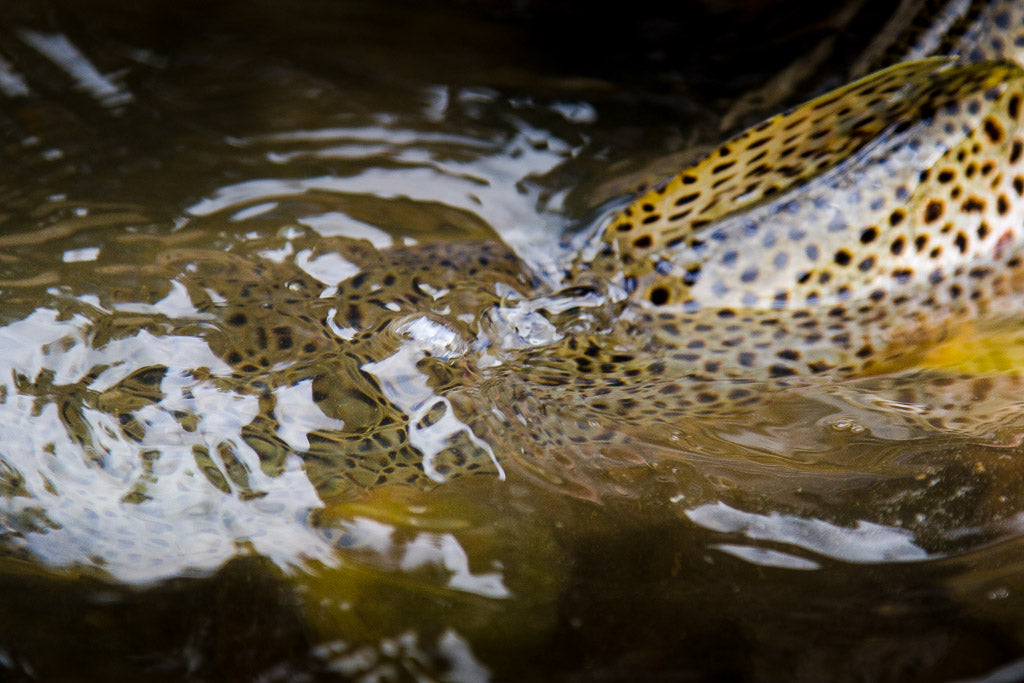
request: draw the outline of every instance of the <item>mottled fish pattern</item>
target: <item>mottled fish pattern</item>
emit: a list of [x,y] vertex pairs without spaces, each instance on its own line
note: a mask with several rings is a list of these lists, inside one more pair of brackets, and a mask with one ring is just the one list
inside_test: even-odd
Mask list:
[[[501,242],[424,244],[376,249],[353,239],[320,240],[311,250],[338,253],[359,269],[326,298],[300,267],[258,259],[260,244],[249,244],[243,253],[183,249],[166,251],[145,271],[181,286],[193,306],[210,320],[148,319],[141,328],[155,335],[199,336],[230,369],[208,379],[229,391],[259,398],[259,413],[241,434],[269,475],[279,471],[294,448],[283,437],[278,390],[309,382],[312,398],[330,424],[309,430],[302,457],[307,474],[324,501],[382,485],[427,485],[469,472],[501,473],[514,460],[525,470],[564,487],[582,462],[635,461],[639,439],[655,457],[676,424],[706,416],[741,416],[759,410],[779,392],[821,385],[853,406],[860,396],[885,396],[897,422],[986,434],[1020,409],[1018,374],[900,375],[934,344],[949,338],[965,321],[1020,313],[1024,282],[1024,5],[1014,0],[932,3],[891,31],[895,38],[866,55],[856,81],[734,135],[704,159],[624,207],[568,267],[560,289],[542,290],[525,265]],[[59,401],[62,420],[87,452],[92,448],[83,412],[96,409],[117,416],[118,427],[138,442],[146,437],[135,411],[161,400],[164,371],[158,365],[99,392],[50,386],[46,377],[25,378],[18,391]],[[198,447],[194,457],[214,486],[247,493],[246,474],[235,452],[242,444],[227,442]],[[97,349],[140,331],[139,316],[125,311],[93,316],[88,342]],[[543,343],[495,343],[512,318],[524,311],[554,324],[558,332]],[[95,287],[107,311],[139,297],[136,291],[119,292],[112,270]],[[389,360],[401,355],[421,376],[395,375]],[[591,496],[583,478],[575,478],[579,496]]]
[[894,422],[988,437],[1021,409],[1021,378],[1014,369],[985,377],[945,372],[885,375],[913,364],[971,319],[1020,315],[1024,278],[1024,69],[1024,6],[1013,2],[952,3],[900,34],[889,50],[915,60],[900,62],[765,121],[728,140],[706,158],[644,194],[608,221],[596,253],[579,257],[570,270],[573,284],[622,292],[628,299],[620,316],[603,331],[568,336],[552,347],[530,350],[494,373],[486,399],[512,410],[498,419],[466,402],[479,433],[515,432],[511,444],[530,437],[534,465],[544,453],[547,470],[570,477],[572,453],[629,453],[632,438],[652,445],[688,418],[717,415],[739,416],[757,411],[779,391],[808,385],[831,386],[850,403],[881,404]]

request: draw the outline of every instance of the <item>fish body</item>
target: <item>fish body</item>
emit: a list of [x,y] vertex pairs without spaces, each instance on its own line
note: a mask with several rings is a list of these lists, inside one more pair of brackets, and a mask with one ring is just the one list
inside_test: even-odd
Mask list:
[[[624,207],[566,268],[564,282],[546,288],[503,243],[482,240],[374,248],[360,239],[295,237],[295,260],[274,259],[257,239],[225,251],[180,246],[156,254],[147,265],[98,268],[88,290],[99,308],[63,311],[60,318],[88,321],[53,344],[88,346],[97,355],[95,367],[73,383],[44,372],[19,378],[18,392],[59,405],[59,420],[75,443],[99,462],[111,455],[89,423],[100,413],[113,419],[109,428],[154,454],[171,441],[213,437],[190,446],[195,463],[215,488],[258,498],[242,453],[255,452],[263,475],[278,477],[296,452],[321,501],[346,499],[378,485],[428,486],[475,471],[503,477],[510,462],[544,479],[566,483],[585,461],[642,460],[635,443],[657,441],[686,421],[756,413],[782,392],[830,386],[852,406],[858,396],[887,396],[886,408],[901,424],[986,433],[1017,408],[1020,379],[1012,369],[992,377],[973,371],[924,377],[902,374],[972,321],[1024,314],[1024,9],[1017,1],[948,2],[927,29],[908,30],[886,49],[908,58],[740,132],[699,162]],[[200,339],[209,351],[207,365],[182,371],[169,358],[131,376],[110,378],[107,355],[143,335]],[[248,410],[236,438],[218,437],[210,416],[190,415],[206,382]],[[143,312],[116,284],[127,272],[170,283]],[[309,274],[309,263],[328,254],[347,269],[327,295]],[[158,468],[150,462],[129,499],[148,500]],[[299,394],[318,414],[297,416],[287,406]],[[579,495],[594,495],[578,480]]]
[[[729,141],[701,163],[633,203],[610,223],[605,233],[605,257],[621,262],[620,286],[631,291],[638,317],[672,322],[655,327],[659,344],[685,346],[698,336],[691,327],[734,317],[747,321],[745,329],[774,326],[785,348],[761,349],[746,343],[730,343],[731,353],[713,341],[708,352],[719,357],[725,376],[748,377],[825,373],[844,378],[868,371],[879,362],[892,362],[912,344],[943,338],[957,322],[997,310],[1011,315],[1021,278],[1020,242],[1024,213],[1024,134],[1021,129],[1024,75],[1018,65],[1004,62],[961,65],[929,60],[895,67],[774,118]],[[870,97],[871,107],[853,107]]]
[[[569,335],[552,346],[530,349],[496,372],[483,398],[465,401],[464,413],[475,417],[479,434],[513,433],[512,444],[531,437],[548,473],[563,482],[574,468],[564,462],[613,453],[633,452],[696,418],[754,415],[783,392],[808,386],[833,387],[846,405],[874,406],[863,414],[886,414],[886,430],[940,430],[989,439],[1022,408],[1019,367],[980,374],[929,367],[929,350],[956,338],[971,321],[1020,317],[1024,278],[1024,112],[1024,8],[1016,3],[950,3],[929,31],[901,38],[914,61],[900,62],[765,121],[729,139],[701,161],[636,199],[608,221],[597,246],[572,264],[569,280],[576,286],[609,287],[625,299],[621,314],[605,329]],[[513,417],[498,420],[475,407],[489,403],[514,406]]]

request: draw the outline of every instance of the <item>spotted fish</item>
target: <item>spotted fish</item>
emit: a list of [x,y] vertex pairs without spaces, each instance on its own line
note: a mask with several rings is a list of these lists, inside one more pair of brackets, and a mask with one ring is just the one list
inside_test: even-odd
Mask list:
[[575,287],[609,288],[626,298],[621,315],[604,330],[568,335],[554,346],[529,350],[494,375],[486,400],[513,408],[502,420],[465,405],[481,433],[517,432],[512,441],[533,437],[533,457],[546,452],[548,470],[566,473],[565,454],[582,450],[629,453],[631,437],[655,442],[689,417],[757,411],[778,390],[827,382],[850,403],[880,401],[905,423],[986,435],[1021,409],[1021,378],[1013,371],[995,378],[943,373],[878,376],[917,364],[932,346],[954,337],[968,320],[1020,315],[1024,273],[1024,125],[1024,6],[996,2],[946,9],[942,15],[942,35],[902,36],[899,41],[914,58],[940,47],[949,55],[900,62],[767,120],[728,140],[703,160],[640,197],[608,221],[596,251],[578,257],[569,272]]
[[606,231],[607,255],[622,263],[621,286],[633,295],[638,316],[672,321],[653,331],[661,344],[670,345],[675,337],[684,345],[699,335],[693,329],[715,319],[749,316],[748,324],[776,327],[792,344],[767,356],[749,344],[705,345],[703,352],[719,358],[719,374],[748,377],[830,372],[845,377],[897,359],[911,339],[923,343],[940,336],[956,321],[983,313],[994,300],[1012,291],[1020,277],[1019,243],[1022,218],[1022,138],[1019,120],[1023,98],[1020,66],[1007,63],[955,65],[929,60],[895,67],[824,96],[729,140],[712,156],[626,208]]
[[[379,485],[427,485],[472,471],[501,475],[510,463],[564,486],[583,461],[635,460],[637,439],[656,450],[661,433],[690,418],[757,411],[779,391],[827,385],[849,406],[865,395],[888,394],[894,411],[914,406],[905,418],[943,428],[984,430],[1021,406],[1013,401],[1022,381],[1011,372],[997,378],[899,375],[970,321],[1020,313],[1024,279],[1024,7],[1015,1],[948,3],[926,30],[909,28],[879,54],[908,58],[738,133],[701,161],[624,207],[570,265],[558,287],[546,287],[503,243],[472,241],[372,249],[364,242],[335,238],[292,241],[301,254],[341,254],[356,270],[325,297],[296,263],[270,260],[258,239],[224,251],[183,247],[159,252],[141,272],[171,285],[150,298],[171,297],[177,287],[192,312],[180,317],[165,308],[146,318],[133,308],[138,267],[98,269],[93,291],[100,308],[64,313],[88,317],[84,342],[100,351],[139,333],[199,338],[226,369],[194,368],[190,378],[257,401],[258,410],[240,433],[267,475],[276,476],[296,451],[321,500],[342,499]],[[158,363],[97,390],[92,387],[108,368],[101,363],[76,384],[59,385],[50,374],[19,378],[18,392],[59,404],[61,421],[86,452],[102,460],[104,448],[91,437],[86,418],[98,412],[116,417],[114,428],[143,444],[152,428],[137,415],[165,399],[167,367]],[[255,496],[237,453],[244,445],[229,439],[193,447],[196,464],[217,489]],[[323,417],[298,439],[285,439],[291,417],[279,397],[304,386]],[[200,429],[182,409],[170,416],[190,432]],[[134,495],[147,497],[148,473]],[[516,336],[523,324],[543,332]],[[576,478],[579,496],[594,495]]]

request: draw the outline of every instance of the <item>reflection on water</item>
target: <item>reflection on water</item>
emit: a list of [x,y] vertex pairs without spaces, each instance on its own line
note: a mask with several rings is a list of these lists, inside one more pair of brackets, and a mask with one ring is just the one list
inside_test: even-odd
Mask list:
[[[624,186],[651,178],[643,163],[715,141],[715,97],[665,98],[658,88],[536,64],[520,30],[480,15],[339,6],[334,15],[313,2],[304,20],[259,6],[245,21],[267,22],[258,37],[216,24],[200,30],[188,12],[162,17],[183,33],[125,31],[115,14],[98,6],[94,34],[72,21],[83,10],[60,7],[47,17],[11,12],[0,35],[0,197],[0,668],[30,677],[338,679],[623,677],[643,671],[672,677],[809,678],[844,670],[868,679],[980,675],[1021,657],[1020,586],[1020,411],[1014,326],[968,338],[990,365],[966,365],[955,351],[938,349],[916,374],[829,386],[795,385],[755,411],[701,418],[583,421],[573,394],[518,394],[533,350],[610,324],[618,291],[559,291],[562,268]],[[945,403],[939,419],[899,393],[904,382]],[[945,382],[949,369],[995,377],[985,385]],[[566,441],[555,449],[536,435],[553,424]],[[969,403],[988,419],[957,423]],[[385,39],[385,28],[400,17],[409,23]]]

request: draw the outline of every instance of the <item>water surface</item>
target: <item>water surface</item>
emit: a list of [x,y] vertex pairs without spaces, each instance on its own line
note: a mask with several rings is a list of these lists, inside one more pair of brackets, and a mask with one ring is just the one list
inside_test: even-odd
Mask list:
[[[1022,424],[1010,395],[984,429],[957,431],[909,423],[888,413],[870,385],[793,388],[756,415],[691,420],[640,432],[629,453],[587,445],[545,461],[525,443],[477,436],[435,392],[421,361],[484,353],[500,364],[507,350],[548,341],[608,303],[551,320],[530,307],[530,296],[556,289],[561,266],[629,192],[694,158],[724,134],[721,123],[770,63],[735,71],[743,56],[731,40],[708,68],[733,75],[728,83],[695,75],[703,47],[671,55],[619,45],[604,51],[585,39],[556,51],[547,16],[456,4],[428,8],[308,2],[289,10],[266,3],[126,12],[102,5],[3,10],[0,38],[0,512],[0,664],[10,678],[343,680],[668,678],[942,680],[1022,671]],[[500,256],[449,289],[423,282],[437,309],[414,316],[408,299],[381,300],[380,328],[346,314],[345,287],[393,259],[412,270],[449,251],[475,255],[482,244]],[[410,442],[425,476],[413,486],[376,481],[388,465],[386,444],[360,451],[358,466],[348,467],[358,426],[376,419],[348,390],[364,391],[366,371],[410,419]],[[276,337],[241,375],[229,357],[258,317]],[[443,447],[457,439],[475,448],[477,475],[454,477]],[[324,340],[376,355],[372,364],[324,351]],[[842,68],[824,63],[818,85],[842,78]],[[571,406],[549,406],[550,414],[571,420]]]

